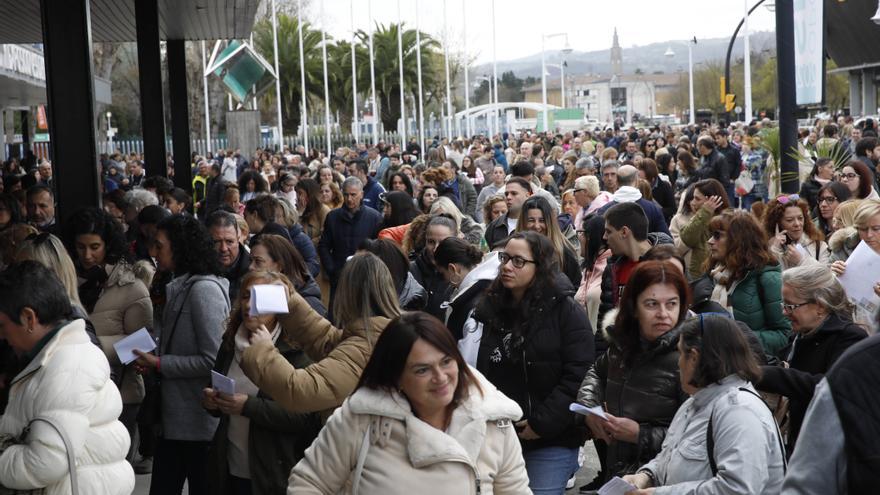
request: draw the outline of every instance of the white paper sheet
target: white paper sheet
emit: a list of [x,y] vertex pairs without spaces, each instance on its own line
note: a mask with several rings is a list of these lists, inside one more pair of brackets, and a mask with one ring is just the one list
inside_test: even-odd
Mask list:
[[582,405],[578,403],[571,403],[569,407],[570,411],[587,416],[588,415],[594,415],[599,417],[604,420],[608,420],[608,418],[601,406],[597,406],[590,408]]
[[150,352],[156,348],[156,343],[145,327],[133,333],[113,344],[114,349],[122,363],[127,365],[139,357],[133,353],[133,350],[138,350],[144,352]]
[[212,388],[217,391],[229,395],[233,395],[235,392],[235,383],[234,379],[229,378],[224,375],[212,370],[211,372],[212,384]]
[[873,290],[874,285],[880,280],[880,255],[864,242],[860,242],[856,248],[846,260],[846,269],[844,274],[837,277],[852,302],[873,314],[880,305],[880,300]]
[[611,479],[598,490],[598,495],[624,495],[629,492],[638,489],[635,486],[623,480],[622,478],[616,476]]
[[250,307],[249,315],[254,316],[270,314],[286,314],[289,312],[288,307],[287,297],[283,286],[279,285],[262,284],[260,285],[255,285],[251,287]]

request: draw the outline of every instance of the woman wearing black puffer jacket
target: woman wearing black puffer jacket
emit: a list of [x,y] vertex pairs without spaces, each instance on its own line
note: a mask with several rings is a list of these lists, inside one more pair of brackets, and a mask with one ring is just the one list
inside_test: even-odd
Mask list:
[[578,449],[585,439],[582,425],[575,421],[569,410],[570,403],[574,401],[578,386],[594,359],[592,332],[584,308],[573,300],[574,288],[560,271],[559,258],[551,242],[546,236],[533,232],[517,232],[509,238],[503,250],[498,253],[500,263],[499,274],[477,305],[468,325],[482,326],[482,334],[477,355],[477,368],[503,393],[518,403],[525,416],[515,424],[520,437],[531,489],[537,493],[563,493],[567,481],[577,469]]
[[607,421],[592,415],[586,417],[586,423],[592,434],[603,469],[589,487],[599,487],[610,477],[631,474],[660,451],[668,427],[678,408],[688,398],[680,386],[677,348],[680,326],[688,311],[689,288],[681,270],[669,261],[644,261],[634,269],[624,290],[614,326],[609,329],[609,350],[597,359],[582,382],[576,402],[589,407],[602,406],[608,417]]

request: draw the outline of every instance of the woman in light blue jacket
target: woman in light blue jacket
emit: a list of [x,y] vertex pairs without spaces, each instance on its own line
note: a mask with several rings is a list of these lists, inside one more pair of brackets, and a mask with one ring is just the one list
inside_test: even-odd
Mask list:
[[785,461],[781,438],[772,413],[751,385],[760,377],[760,369],[742,332],[734,320],[721,316],[701,316],[684,323],[678,345],[680,354],[679,363],[682,388],[692,396],[678,410],[669,428],[660,453],[633,475],[623,478],[639,488],[627,495],[662,494],[779,494],[785,471]]

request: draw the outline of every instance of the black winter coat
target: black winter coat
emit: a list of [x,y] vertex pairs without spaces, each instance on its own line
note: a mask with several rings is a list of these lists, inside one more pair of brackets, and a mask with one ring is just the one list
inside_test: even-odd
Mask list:
[[324,230],[318,245],[318,249],[321,265],[330,280],[334,287],[344,264],[347,258],[355,253],[359,244],[365,239],[375,237],[382,222],[382,215],[377,211],[364,205],[353,213],[345,207],[332,210],[325,219]]
[[451,293],[452,288],[435,267],[428,250],[424,249],[415,260],[410,263],[410,272],[418,283],[423,287],[427,294],[427,300],[422,310],[443,321],[445,318],[445,309],[441,309],[441,305],[446,301]]
[[655,457],[660,450],[668,428],[678,408],[688,397],[680,387],[677,344],[682,327],[675,327],[652,343],[643,342],[642,350],[633,358],[630,366],[625,365],[621,350],[612,343],[606,353],[598,358],[585,377],[578,393],[577,402],[589,407],[601,406],[615,416],[629,418],[639,423],[640,429],[637,444],[613,440],[607,447],[605,469],[606,479],[616,475],[630,474]]
[[472,318],[484,325],[476,367],[503,393],[519,404],[529,425],[541,438],[522,442],[524,451],[553,446],[580,447],[585,439],[584,422],[569,411],[569,405],[575,400],[578,386],[594,359],[592,330],[584,308],[573,300],[574,288],[563,275],[557,274],[555,287],[547,291],[533,307],[527,309],[530,318],[521,322],[517,317],[521,312],[506,305],[499,307],[491,302],[492,298],[485,296],[477,305]]
[[789,398],[789,430],[787,450],[789,454],[793,451],[808,405],[812,399],[815,387],[845,350],[868,336],[863,327],[832,313],[815,332],[807,336],[798,335],[790,345],[782,350],[779,357],[789,363],[789,369],[778,366],[762,366],[763,376],[755,385],[758,390],[783,395]]
[[[287,494],[288,478],[292,467],[304,456],[304,452],[317,436],[322,425],[318,413],[290,413],[261,391],[256,397],[250,396],[244,405],[242,415],[250,420],[248,436],[248,456],[252,491],[253,495],[283,495]],[[214,488],[208,492],[220,495],[234,495],[233,486],[229,481],[228,460],[227,462],[229,415],[220,415],[221,419],[211,444],[208,457],[209,482]],[[306,368],[311,362],[302,350],[292,348],[280,337],[276,344],[281,355],[296,368]],[[224,375],[228,373],[234,356],[234,345],[226,335],[215,362],[214,370]]]

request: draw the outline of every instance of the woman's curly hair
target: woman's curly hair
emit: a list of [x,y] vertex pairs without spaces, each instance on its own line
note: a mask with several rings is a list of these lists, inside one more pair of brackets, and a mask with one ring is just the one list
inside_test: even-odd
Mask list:
[[121,260],[130,261],[128,244],[122,227],[117,220],[100,208],[82,208],[73,213],[67,222],[65,239],[68,251],[73,254],[73,258],[76,259],[76,238],[81,235],[95,234],[99,236],[105,245],[105,264],[116,264]]
[[768,237],[763,228],[751,214],[743,210],[733,210],[729,209],[714,217],[710,222],[709,227],[712,232],[718,231],[725,232],[727,236],[726,250],[723,260],[717,261],[707,257],[707,271],[711,271],[718,263],[724,265],[731,275],[728,281],[728,286],[733,282],[744,278],[749,271],[778,263],[775,257],[770,253]]
[[157,225],[157,229],[164,232],[167,236],[170,243],[175,274],[206,275],[212,274],[216,275],[220,273],[220,267],[217,253],[214,247],[213,239],[202,223],[190,216],[174,215],[163,220]]

